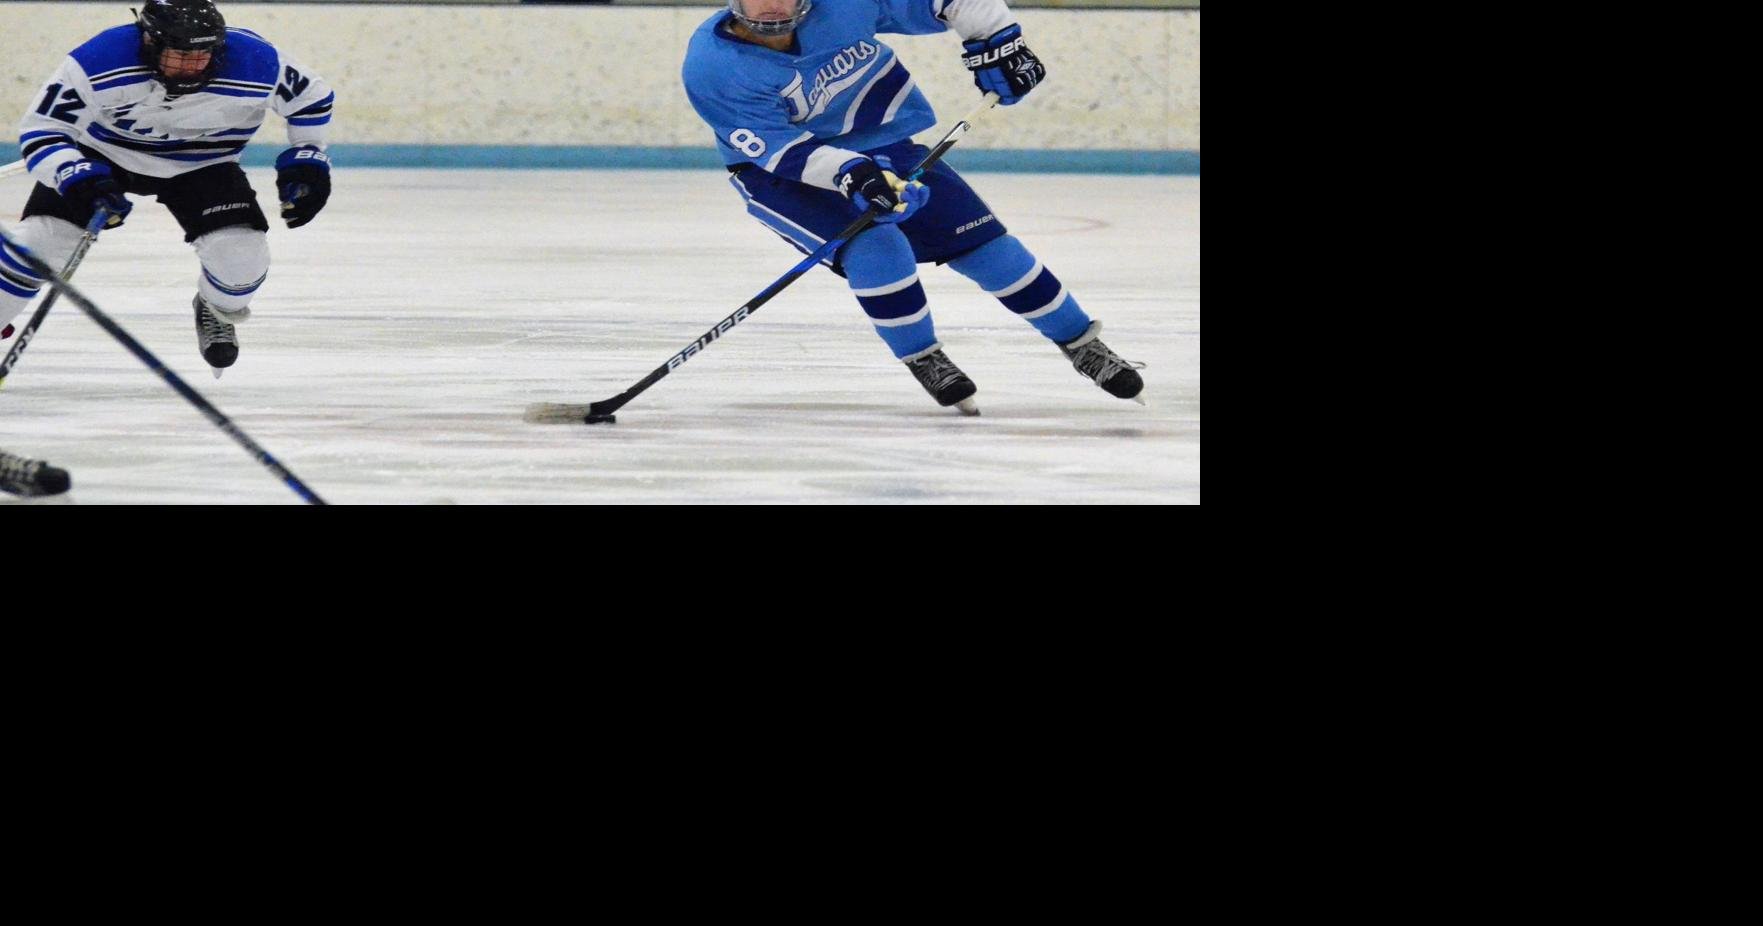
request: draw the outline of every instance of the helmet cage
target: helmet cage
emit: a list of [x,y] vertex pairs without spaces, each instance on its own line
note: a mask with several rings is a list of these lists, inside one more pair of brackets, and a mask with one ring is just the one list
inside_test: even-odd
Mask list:
[[729,9],[734,18],[753,33],[763,36],[776,36],[785,35],[795,30],[811,8],[811,0],[796,0],[795,12],[789,18],[778,20],[756,20],[747,16],[741,6],[742,0],[728,0]]
[[[141,62],[168,91],[174,94],[193,93],[203,88],[219,74],[224,56],[227,36],[224,18],[209,0],[149,0],[137,15],[136,23],[141,35],[139,56]],[[196,75],[172,77],[161,71],[161,56],[165,50],[210,53],[209,63]]]

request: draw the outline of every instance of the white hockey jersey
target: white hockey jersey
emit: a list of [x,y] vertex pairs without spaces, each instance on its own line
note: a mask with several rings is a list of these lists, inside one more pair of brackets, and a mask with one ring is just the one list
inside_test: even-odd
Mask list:
[[289,144],[325,147],[334,98],[329,86],[252,31],[229,27],[219,74],[198,92],[170,96],[139,58],[139,29],[132,24],[106,30],[72,51],[33,100],[20,125],[20,148],[33,179],[55,189],[57,171],[84,157],[74,143],[92,148],[126,171],[163,179],[237,159],[270,110],[287,119]]

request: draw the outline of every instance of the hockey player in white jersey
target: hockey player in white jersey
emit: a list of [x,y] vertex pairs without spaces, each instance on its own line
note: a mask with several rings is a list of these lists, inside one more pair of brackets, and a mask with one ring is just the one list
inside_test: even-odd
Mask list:
[[997,298],[1060,348],[1079,372],[1116,397],[1137,399],[1144,386],[1137,364],[1123,360],[1097,338],[1101,327],[946,162],[939,162],[912,183],[900,179],[929,152],[910,137],[935,125],[935,114],[903,64],[877,33],[928,34],[953,30],[965,40],[963,61],[981,91],[997,91],[1004,106],[1015,105],[1041,82],[1046,72],[1003,0],[732,0],[698,28],[690,40],[682,75],[691,105],[708,124],[750,214],[807,254],[832,238],[873,203],[884,209],[875,223],[836,252],[830,268],[844,277],[880,336],[938,403],[973,412],[974,383],[946,356],[938,339],[915,265],[944,262]]
[[[109,211],[108,229],[122,225],[133,206],[128,196],[154,196],[173,213],[198,257],[199,271],[193,304],[199,351],[216,373],[236,362],[239,346],[235,325],[249,318],[252,299],[266,279],[270,261],[267,220],[238,161],[246,144],[271,110],[287,120],[288,147],[276,160],[281,216],[290,229],[310,223],[327,202],[331,188],[326,138],[335,96],[322,79],[253,32],[229,26],[210,0],[146,0],[134,23],[105,30],[72,51],[33,98],[20,126],[20,149],[30,173],[37,181],[14,236],[52,267],[69,257],[99,206]],[[0,326],[19,315],[45,282],[0,246]]]

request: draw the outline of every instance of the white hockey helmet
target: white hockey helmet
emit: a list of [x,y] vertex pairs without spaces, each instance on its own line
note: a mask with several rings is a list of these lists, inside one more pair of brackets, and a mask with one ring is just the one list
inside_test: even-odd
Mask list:
[[794,14],[785,19],[763,20],[753,19],[746,15],[743,9],[743,0],[728,0],[729,9],[733,16],[749,30],[758,35],[769,36],[785,35],[795,30],[811,8],[811,0],[795,0]]

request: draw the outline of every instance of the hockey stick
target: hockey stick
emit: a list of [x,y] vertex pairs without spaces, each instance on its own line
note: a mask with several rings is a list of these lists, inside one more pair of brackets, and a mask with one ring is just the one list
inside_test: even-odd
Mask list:
[[0,180],[18,173],[23,173],[26,169],[26,165],[24,161],[20,160],[8,164],[0,165]]
[[[4,385],[7,377],[32,339],[60,294],[59,290],[52,290],[44,299],[24,327],[18,334],[17,339],[0,364],[0,388]],[[85,229],[85,234],[76,246],[61,274],[63,279],[70,279],[110,215],[107,209],[99,206]]]
[[316,506],[325,502],[214,406],[165,366],[150,352],[69,283],[54,274],[53,269],[35,255],[18,244],[4,228],[0,228],[0,239],[13,246],[14,251],[21,255],[29,266],[103,328],[225,433],[238,443],[304,500]]
[[[615,412],[756,311],[764,304],[875,221],[880,212],[872,206],[837,235],[823,244],[784,275],[700,337],[625,391],[611,398],[587,404],[539,403],[528,406],[523,417],[528,423],[616,423]],[[999,98],[995,92],[987,92],[983,103],[953,127],[905,179],[915,180],[940,159],[971,127],[972,122],[996,104]]]

